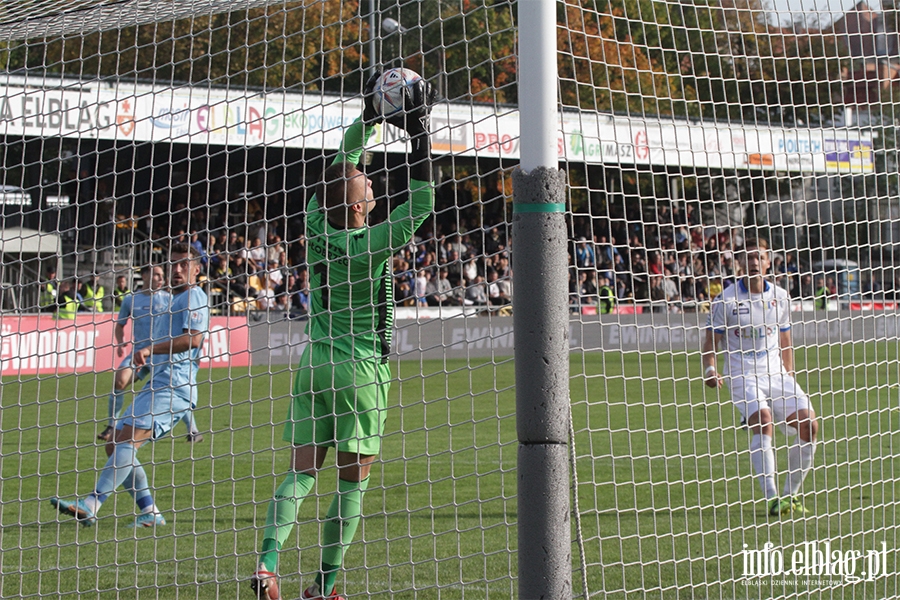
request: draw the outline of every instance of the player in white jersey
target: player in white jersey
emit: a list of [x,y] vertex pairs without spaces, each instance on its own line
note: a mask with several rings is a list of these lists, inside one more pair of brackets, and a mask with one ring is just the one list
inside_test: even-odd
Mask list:
[[[760,483],[772,516],[794,512],[800,514],[808,512],[799,499],[799,490],[814,461],[818,423],[808,397],[797,383],[794,374],[794,359],[791,335],[790,299],[786,291],[765,280],[771,259],[767,240],[748,240],[744,251],[737,254],[744,271],[743,278],[713,299],[702,350],[705,385],[719,389],[727,382],[735,405],[752,433],[750,448],[751,463]],[[776,463],[773,442],[774,423],[782,425],[789,436],[794,436],[788,448],[788,473],[782,495],[778,495],[775,473]],[[718,349],[724,349],[726,356],[724,374],[719,374],[716,363]]]
[[209,325],[209,309],[206,294],[195,285],[201,269],[201,258],[197,249],[186,244],[175,244],[171,250],[171,285],[173,296],[167,336],[133,353],[134,367],[140,368],[149,363],[152,370],[152,377],[136,396],[134,402],[118,422],[115,441],[107,444],[108,460],[100,474],[93,492],[73,502],[51,497],[50,502],[60,513],[74,517],[84,526],[95,525],[100,507],[118,487],[123,486],[133,495],[141,513],[132,524],[137,527],[150,527],[167,524],[151,496],[148,477],[136,455],[143,443],[154,441],[164,436],[191,411],[196,401],[196,375],[199,365],[200,353]]
[[[119,365],[115,373],[114,388],[109,397],[107,428],[97,436],[100,441],[111,442],[115,434],[115,420],[121,412],[125,393],[134,381],[142,381],[150,372],[150,366],[144,366],[139,369],[134,366],[132,359],[133,354],[168,335],[168,315],[171,307],[172,297],[168,291],[162,288],[165,281],[165,274],[162,267],[146,265],[141,271],[143,286],[139,292],[123,296],[122,304],[117,316],[114,334],[118,357],[124,356],[125,344],[124,336],[126,323],[131,319],[132,325],[132,340],[133,352],[128,354]],[[192,442],[201,442],[203,437],[196,428],[191,413],[183,419],[188,430],[187,441]]]

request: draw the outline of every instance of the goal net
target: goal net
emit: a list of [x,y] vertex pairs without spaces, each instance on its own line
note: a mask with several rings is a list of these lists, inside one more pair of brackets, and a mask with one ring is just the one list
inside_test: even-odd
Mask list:
[[[0,281],[0,486],[0,598],[36,595],[191,598],[256,597],[249,583],[272,539],[266,525],[291,473],[291,444],[282,437],[309,337],[310,312],[330,323],[354,317],[321,301],[341,290],[321,275],[342,262],[310,222],[312,196],[364,106],[362,94],[371,73],[401,66],[421,74],[440,96],[430,115],[434,209],[408,240],[392,240],[385,273],[363,277],[371,302],[353,306],[357,318],[394,307],[384,428],[352,543],[332,540],[339,472],[331,450],[266,567],[276,570],[282,597],[297,597],[321,576],[323,556],[337,558],[336,592],[346,597],[450,598],[519,597],[517,570],[515,295],[546,295],[542,280],[513,282],[513,172],[520,158],[519,86],[518,19],[528,2],[363,0],[243,1],[47,0],[7,4],[0,10],[2,210]],[[893,478],[898,375],[895,257],[900,247],[895,100],[900,73],[900,39],[893,2],[874,5],[793,0],[639,1],[566,0],[555,3],[559,97],[558,156],[567,181],[568,305],[570,416],[572,589],[574,597],[740,597],[831,593],[865,598],[896,596]],[[771,264],[765,280],[785,292],[796,379],[818,417],[816,449],[793,511],[773,518],[754,469],[753,438],[732,401],[735,379],[718,390],[705,386],[700,353],[714,296],[744,281],[740,250],[757,237],[769,240]],[[182,243],[200,250],[199,284],[208,310],[191,410],[168,409],[145,425],[157,438],[123,459],[116,444],[98,438],[157,395],[157,370],[121,383],[138,320],[127,308],[150,294],[156,266],[172,286],[172,250]],[[376,199],[363,229],[409,217],[417,166],[407,132],[385,123],[376,127],[359,159]],[[779,498],[794,456],[797,440],[775,427],[774,446]],[[326,389],[364,391],[331,379]],[[142,492],[137,464],[149,483]]]

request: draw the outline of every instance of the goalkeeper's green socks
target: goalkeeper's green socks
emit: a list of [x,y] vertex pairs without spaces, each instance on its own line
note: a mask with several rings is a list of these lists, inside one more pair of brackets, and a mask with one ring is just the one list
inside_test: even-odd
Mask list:
[[261,554],[259,561],[267,571],[276,572],[278,560],[278,552],[290,534],[297,519],[299,509],[303,500],[312,488],[316,478],[308,474],[292,472],[285,479],[278,488],[273,499],[268,507]]
[[339,478],[338,494],[333,500],[327,513],[322,533],[322,564],[320,573],[317,575],[316,582],[323,594],[330,594],[334,589],[338,571],[342,564],[344,555],[354,537],[360,521],[362,498],[367,488],[369,479],[367,478],[360,482],[346,481]]

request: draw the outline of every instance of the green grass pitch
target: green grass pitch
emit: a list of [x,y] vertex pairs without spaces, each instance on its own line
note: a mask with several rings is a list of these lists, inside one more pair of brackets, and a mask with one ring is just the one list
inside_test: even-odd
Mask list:
[[[572,353],[570,366],[580,518],[573,521],[573,539],[582,538],[589,594],[612,598],[764,598],[786,596],[880,598],[897,597],[898,504],[894,500],[898,482],[897,344],[855,344],[797,351],[798,379],[811,395],[822,424],[815,470],[806,481],[804,501],[815,511],[805,519],[767,518],[748,460],[748,434],[739,428],[727,395],[701,386],[698,354]],[[258,368],[204,371],[196,419],[207,440],[192,446],[184,441],[184,429],[139,451],[151,477],[157,501],[170,523],[154,531],[126,529],[134,513],[132,498],[122,491],[108,501],[95,528],[81,528],[49,507],[49,497],[89,493],[106,455],[94,439],[105,413],[111,374],[4,378],[0,391],[2,440],[0,505],[1,597],[251,598],[245,579],[252,572],[268,499],[287,467],[288,452],[280,434],[290,391],[290,370]],[[514,364],[509,358],[495,361],[405,361],[395,365],[387,432],[364,504],[364,523],[346,558],[339,589],[354,597],[437,598],[516,598],[516,450]],[[885,540],[890,559],[879,579],[827,588],[800,584],[742,585],[742,544],[759,549],[766,540],[787,548],[806,540],[836,540],[843,550],[866,550]],[[330,468],[320,478],[315,498],[308,499],[280,561],[284,598],[297,598],[318,566],[318,516],[324,516],[337,475]],[[574,591],[581,593],[580,549],[573,543]],[[778,455],[781,473],[786,465],[783,448]]]

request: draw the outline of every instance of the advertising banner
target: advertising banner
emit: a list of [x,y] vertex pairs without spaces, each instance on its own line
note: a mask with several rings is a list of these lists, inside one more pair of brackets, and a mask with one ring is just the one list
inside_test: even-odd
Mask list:
[[[49,315],[0,315],[0,376],[10,376],[44,374],[66,374],[107,370],[115,368],[120,362],[114,343],[114,317],[113,313],[99,314],[79,314],[75,320],[57,320]],[[249,366],[250,362],[249,337],[245,317],[211,317],[210,331],[206,338],[201,357],[201,366],[210,367]],[[129,345],[124,351],[132,351]]]

